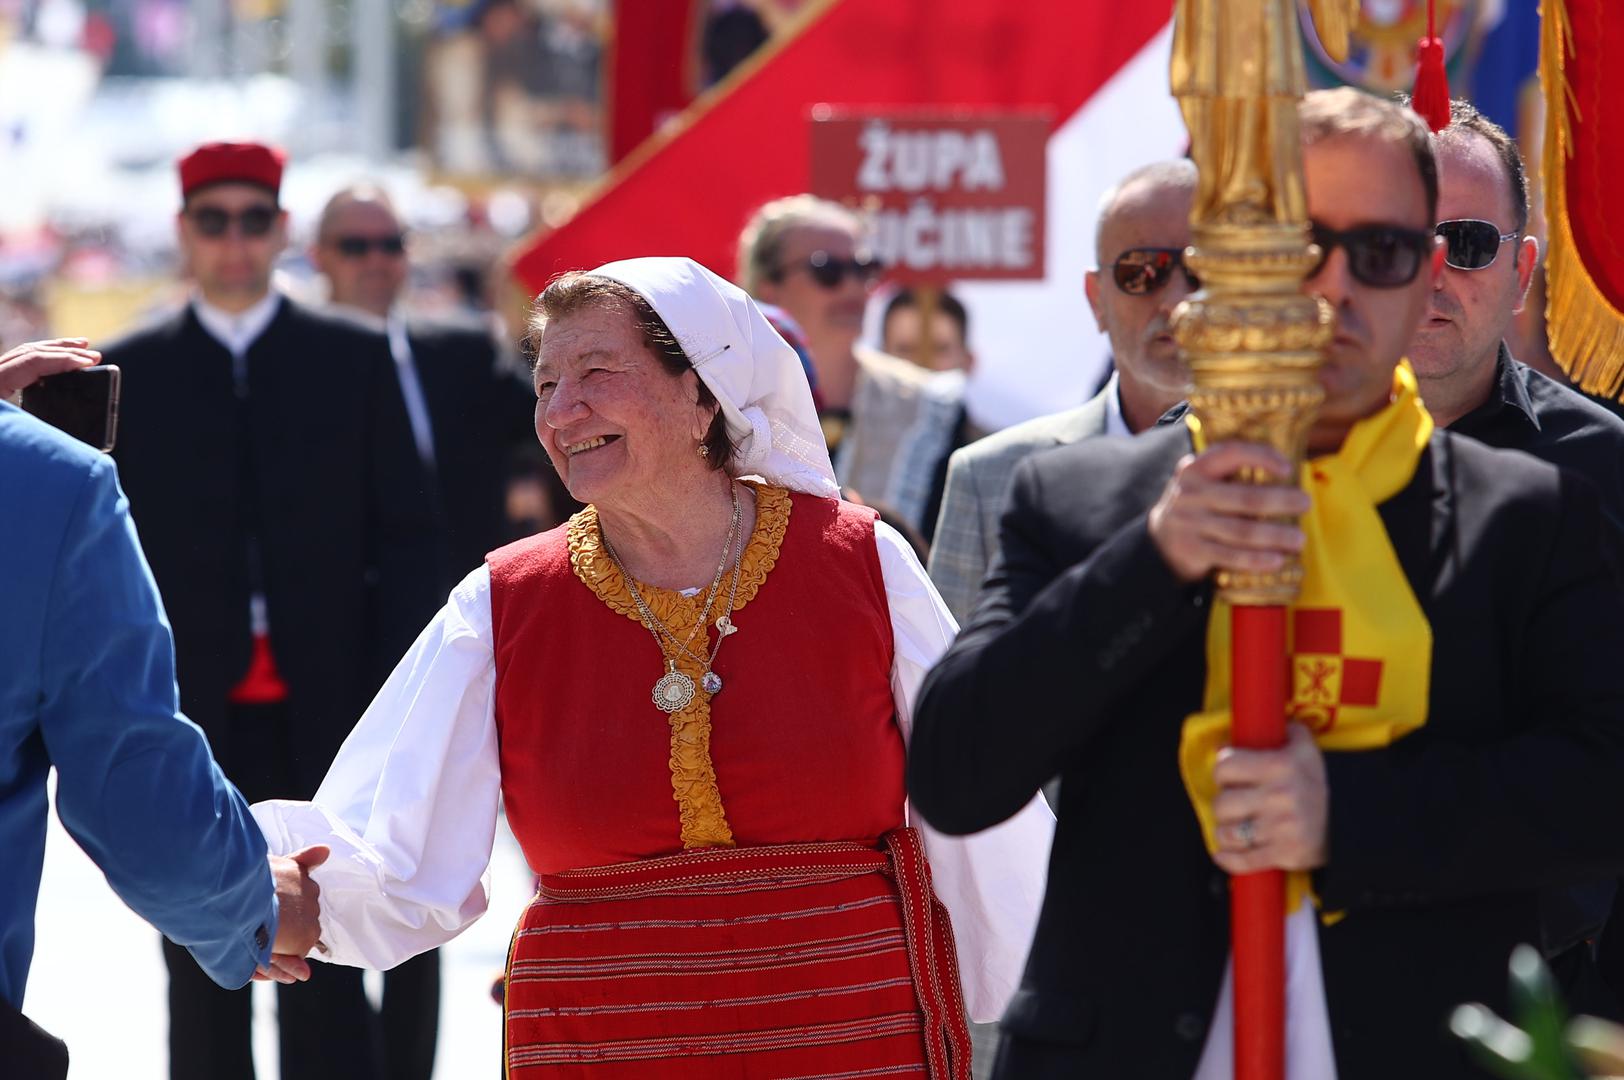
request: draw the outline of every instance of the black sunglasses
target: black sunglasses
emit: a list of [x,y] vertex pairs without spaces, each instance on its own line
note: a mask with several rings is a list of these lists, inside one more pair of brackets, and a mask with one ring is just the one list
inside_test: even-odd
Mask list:
[[1120,291],[1131,296],[1145,296],[1157,292],[1167,284],[1175,270],[1183,271],[1191,290],[1200,289],[1200,280],[1185,266],[1183,248],[1142,247],[1127,249],[1119,255],[1113,264],[1113,280]]
[[1334,249],[1339,246],[1346,250],[1350,274],[1360,283],[1375,288],[1398,288],[1409,284],[1414,280],[1434,244],[1434,235],[1431,231],[1384,224],[1364,225],[1341,231],[1331,229],[1318,223],[1311,223],[1312,241],[1320,247],[1320,258],[1308,277],[1313,278],[1322,270]]
[[398,233],[388,236],[376,237],[354,236],[342,236],[335,239],[332,244],[342,256],[349,258],[362,258],[372,251],[391,256],[401,256],[405,250],[405,240],[403,235]]
[[1446,241],[1445,261],[1452,268],[1469,271],[1487,268],[1496,261],[1500,248],[1505,242],[1518,239],[1520,232],[1500,233],[1497,226],[1488,221],[1472,219],[1459,219],[1440,222],[1435,228],[1435,234]]
[[[832,256],[826,251],[819,250],[814,252],[802,263],[796,265],[805,269],[820,286],[826,289],[838,288],[849,276],[866,285],[880,276],[884,269],[883,260],[869,256],[846,258]],[[780,267],[774,276],[774,280],[781,280],[792,267]]]
[[280,211],[274,206],[256,205],[235,213],[213,206],[197,207],[187,211],[187,215],[202,235],[213,238],[224,236],[235,222],[241,236],[258,238],[267,235],[278,218]]

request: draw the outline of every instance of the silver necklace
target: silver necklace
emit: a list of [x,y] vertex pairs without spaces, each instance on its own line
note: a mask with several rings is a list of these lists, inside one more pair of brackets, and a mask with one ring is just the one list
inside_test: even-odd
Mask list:
[[[722,642],[737,630],[728,614],[733,608],[742,569],[741,509],[736,487],[732,493],[732,515],[721,558],[698,619],[685,640],[679,640],[673,631],[654,615],[643,598],[634,579],[626,570],[599,523],[600,536],[606,552],[626,583],[646,629],[653,633],[665,659],[666,671],[653,685],[650,697],[657,708],[669,714],[682,710],[692,702],[696,688],[692,678],[676,669],[676,659],[666,648],[666,641],[704,670],[699,685],[708,695],[715,696],[722,688],[722,679],[712,670]],[[693,653],[690,646],[699,628],[706,626],[736,539],[740,540],[739,557],[735,562],[727,602],[723,615],[716,622],[718,634],[708,658]]]

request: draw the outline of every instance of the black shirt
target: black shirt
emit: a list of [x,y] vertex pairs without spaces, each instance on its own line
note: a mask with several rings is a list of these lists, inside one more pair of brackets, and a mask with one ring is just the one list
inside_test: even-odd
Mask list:
[[1514,359],[1503,342],[1499,351],[1494,382],[1488,400],[1450,425],[1448,429],[1497,448],[1520,450],[1582,476],[1597,487],[1604,513],[1614,528],[1606,546],[1617,567],[1624,567],[1624,420],[1576,391]]

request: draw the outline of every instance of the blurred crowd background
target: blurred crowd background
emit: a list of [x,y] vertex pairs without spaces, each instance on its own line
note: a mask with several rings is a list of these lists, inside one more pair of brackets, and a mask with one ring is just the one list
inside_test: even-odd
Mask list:
[[[775,38],[792,34],[828,0],[0,0],[0,348],[52,333],[105,339],[183,296],[173,232],[178,192],[172,163],[188,149],[210,139],[254,139],[283,146],[290,158],[282,195],[294,232],[281,264],[281,285],[293,295],[321,299],[307,252],[319,210],[334,190],[364,177],[387,188],[410,231],[412,276],[406,307],[423,316],[501,310],[510,322],[523,307],[505,267],[512,253],[565,222],[650,132],[680,122],[681,110]],[[1158,39],[1082,112],[1134,112],[1120,124],[1080,115],[1057,129],[1050,148],[1050,300],[1039,310],[1026,303],[1039,284],[972,285],[960,291],[983,338],[971,342],[984,370],[972,373],[969,402],[981,428],[997,428],[1090,395],[1107,363],[1099,334],[1075,321],[1095,199],[1114,176],[1178,150],[1182,134],[1165,87],[1165,40]],[[1453,86],[1518,137],[1529,160],[1538,160],[1537,8],[1533,0],[1443,0],[1439,15]],[[1416,0],[1367,0],[1355,56],[1338,66],[1309,51],[1311,80],[1322,85],[1348,81],[1376,90],[1404,89],[1410,76],[1415,27],[1426,6]],[[1544,353],[1540,326],[1530,324],[1515,353],[1539,367]],[[834,85],[808,88],[808,100],[841,99]],[[1086,157],[1089,178],[1074,183],[1066,165]],[[805,117],[782,117],[798,138]]]
[[285,146],[293,162],[283,191],[295,232],[283,265],[287,286],[297,295],[314,275],[304,254],[320,207],[336,188],[364,173],[388,186],[413,232],[411,305],[429,315],[490,307],[491,268],[504,248],[539,224],[568,216],[585,185],[604,171],[601,65],[609,24],[608,0],[474,0],[459,4],[425,0],[7,0],[0,4],[0,280],[0,341],[8,344],[66,330],[94,338],[114,332],[172,298],[178,289],[173,217],[178,200],[173,162],[190,147],[216,137],[250,138]]
[[[612,0],[0,0],[0,347],[68,330],[94,338],[116,332],[177,295],[174,162],[186,149],[214,138],[256,139],[285,147],[292,163],[282,194],[295,231],[283,264],[284,285],[298,296],[314,276],[304,252],[320,208],[332,191],[364,174],[388,187],[413,234],[411,307],[426,315],[490,309],[494,301],[492,271],[503,251],[521,237],[565,220],[608,165],[604,112],[606,47],[615,28]],[[795,6],[794,2],[713,0],[680,57],[697,93],[763,42]]]

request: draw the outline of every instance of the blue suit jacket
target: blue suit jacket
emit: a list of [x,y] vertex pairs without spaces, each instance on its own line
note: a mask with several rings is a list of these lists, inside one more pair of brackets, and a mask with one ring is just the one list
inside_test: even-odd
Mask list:
[[46,777],[52,765],[58,769],[57,807],[62,822],[129,906],[173,940],[189,948],[207,973],[223,986],[242,986],[268,954],[278,918],[264,839],[238,792],[215,766],[202,732],[179,712],[170,630],[110,459],[0,401],[0,854],[0,998],[20,1008],[33,949],[34,921],[47,826]]

